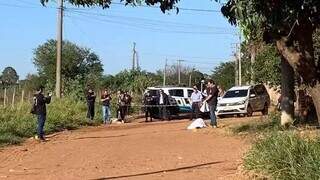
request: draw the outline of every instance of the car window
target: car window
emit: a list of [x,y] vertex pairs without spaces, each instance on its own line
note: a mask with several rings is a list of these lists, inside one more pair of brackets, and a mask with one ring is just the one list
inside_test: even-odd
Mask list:
[[248,92],[248,90],[231,90],[227,91],[223,98],[231,98],[242,97],[246,97]]
[[193,92],[193,90],[188,90],[188,97],[192,97],[191,96]]
[[182,89],[171,89],[173,90],[169,90],[170,97],[171,96],[184,97],[184,94]]
[[151,96],[156,96],[160,93],[159,92],[158,90],[148,90],[148,92],[149,92]]

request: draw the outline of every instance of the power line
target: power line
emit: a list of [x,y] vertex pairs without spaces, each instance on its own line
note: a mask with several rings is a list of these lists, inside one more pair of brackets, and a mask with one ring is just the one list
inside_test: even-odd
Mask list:
[[111,20],[104,19],[98,18],[93,18],[87,15],[81,14],[79,18],[79,16],[69,15],[69,17],[78,18],[79,20],[92,21],[97,21],[106,23],[110,24],[114,24],[131,28],[147,30],[154,32],[165,33],[186,34],[208,35],[234,35],[233,33],[221,32],[203,31],[190,31],[174,30],[158,28],[154,27],[146,26],[146,24],[141,24],[133,22],[122,22]]
[[107,19],[116,19],[114,18],[120,19],[124,21],[126,21],[133,22],[131,21],[137,22],[141,22],[145,24],[147,23],[151,25],[158,25],[173,26],[181,28],[186,28],[184,27],[193,28],[204,28],[214,30],[223,30],[225,33],[225,30],[236,30],[232,28],[220,27],[219,27],[204,25],[192,24],[167,21],[152,19],[137,17],[133,17],[117,15],[113,15],[100,13],[90,12],[86,12],[77,10],[73,10],[67,9],[68,12],[77,14],[82,15],[90,15],[94,16],[103,17]]

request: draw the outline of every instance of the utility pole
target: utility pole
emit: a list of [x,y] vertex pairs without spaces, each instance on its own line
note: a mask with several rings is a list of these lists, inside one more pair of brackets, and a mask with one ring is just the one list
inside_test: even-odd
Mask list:
[[132,70],[135,70],[136,58],[136,44],[134,41],[133,46],[133,50],[132,63]]
[[139,58],[138,51],[136,51],[136,64],[137,70],[140,70]]
[[242,84],[242,70],[241,67],[242,69],[241,64],[242,64],[241,59],[241,30],[239,25],[239,86],[243,85]]
[[62,50],[63,28],[63,0],[58,0],[58,14],[57,31],[57,52],[56,69],[56,96],[57,98],[61,98],[61,68],[62,54]]
[[181,82],[181,62],[184,60],[177,60],[178,64],[178,68],[177,66],[178,70],[178,83],[180,86]]
[[166,78],[167,64],[167,58],[165,61],[165,65],[163,75],[163,86],[166,86]]

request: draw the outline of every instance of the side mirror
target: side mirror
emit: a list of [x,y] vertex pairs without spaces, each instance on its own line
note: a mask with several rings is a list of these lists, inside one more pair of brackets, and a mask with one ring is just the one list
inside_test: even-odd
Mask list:
[[254,94],[250,94],[250,98],[253,98],[257,96]]

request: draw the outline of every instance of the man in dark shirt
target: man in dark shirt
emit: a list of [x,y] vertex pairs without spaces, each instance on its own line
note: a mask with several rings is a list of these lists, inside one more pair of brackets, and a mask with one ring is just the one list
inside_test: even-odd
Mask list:
[[34,96],[34,111],[33,113],[37,115],[37,136],[40,140],[44,141],[45,140],[44,135],[44,127],[46,119],[46,104],[49,104],[51,101],[51,94],[50,92],[46,98],[43,94],[44,88],[43,86],[40,86],[37,90],[36,94]]
[[215,112],[216,111],[218,94],[219,92],[215,83],[213,80],[209,80],[208,82],[207,93],[207,97],[204,102],[207,102],[209,106],[210,117],[211,121],[210,125],[214,128],[217,128],[217,124]]
[[88,118],[92,121],[94,119],[95,111],[94,109],[96,96],[94,92],[90,87],[87,93],[87,96],[86,97],[88,110],[87,113],[87,118]]
[[112,98],[111,98],[110,94],[109,94],[107,89],[105,89],[103,94],[101,95],[102,109],[103,118],[104,124],[110,124],[111,111],[110,106],[110,102]]
[[152,107],[150,106],[154,105],[154,101],[152,96],[151,96],[149,92],[148,91],[145,95],[144,99],[145,111],[145,122],[148,122],[148,117],[150,117],[150,121],[152,122],[153,114]]

